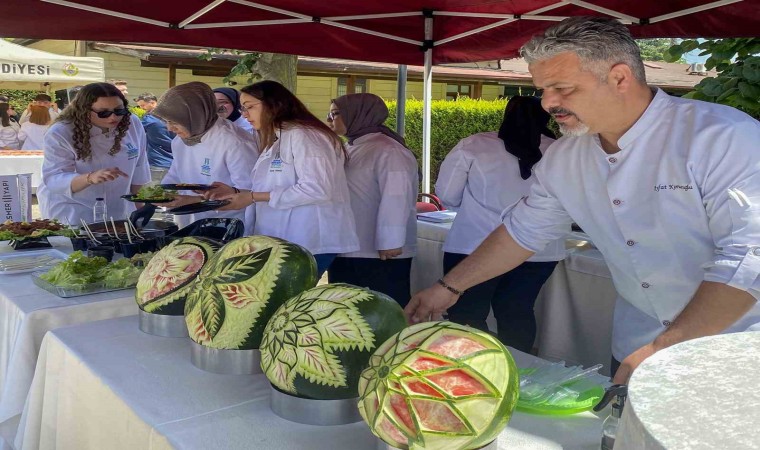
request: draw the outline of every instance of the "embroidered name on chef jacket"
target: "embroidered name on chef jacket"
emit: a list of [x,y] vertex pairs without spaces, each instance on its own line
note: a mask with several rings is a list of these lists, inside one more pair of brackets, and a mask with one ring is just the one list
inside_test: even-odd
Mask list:
[[282,172],[282,165],[283,163],[280,157],[280,153],[278,152],[273,160],[271,161],[269,171],[271,173],[278,173]]
[[128,160],[131,160],[137,158],[139,154],[139,150],[130,143],[126,143],[127,150],[127,154]]
[[211,173],[210,159],[205,157],[204,162],[201,166],[201,175],[210,177]]
[[654,186],[654,192],[668,191],[666,190],[675,191],[682,191],[686,192],[694,189],[692,185],[688,184],[658,184]]

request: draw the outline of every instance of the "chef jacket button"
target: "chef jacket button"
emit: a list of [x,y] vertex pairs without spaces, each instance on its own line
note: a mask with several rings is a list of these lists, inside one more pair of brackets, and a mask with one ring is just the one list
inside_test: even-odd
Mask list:
[[636,243],[632,240],[629,240],[625,243],[629,246],[632,246]]
[[760,247],[757,247],[752,250],[752,254],[756,256],[760,256]]
[[608,160],[610,163],[615,163],[617,162],[617,158],[616,157],[612,157],[608,158]]
[[672,323],[672,322],[668,320],[664,320],[663,322],[662,320],[662,325],[666,327],[670,326]]
[[621,200],[617,199],[614,199],[613,202],[614,205],[618,206],[622,203]]
[[641,283],[641,286],[646,289],[650,287],[650,284],[646,282],[642,282],[644,283]]

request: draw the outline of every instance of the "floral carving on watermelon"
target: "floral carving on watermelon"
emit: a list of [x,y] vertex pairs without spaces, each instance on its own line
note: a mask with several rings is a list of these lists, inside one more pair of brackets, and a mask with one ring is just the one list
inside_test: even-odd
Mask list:
[[447,322],[420,324],[407,328],[381,345],[370,359],[370,366],[362,373],[359,383],[359,405],[360,413],[374,433],[386,442],[397,447],[436,449],[472,449],[485,445],[495,438],[509,419],[517,400],[518,378],[514,362],[505,347],[491,336],[470,328]]
[[334,352],[341,350],[369,350],[373,348],[375,337],[372,329],[356,308],[356,304],[372,299],[372,294],[366,290],[346,285],[329,285],[312,289],[290,300],[280,307],[268,323],[263,336],[261,348],[261,364],[264,372],[272,383],[285,392],[296,393],[294,380],[299,375],[314,383],[336,387],[346,386],[346,373]]
[[140,278],[136,287],[137,292],[143,293],[137,299],[144,310],[150,312],[156,308],[163,305],[162,301],[156,299],[165,293],[170,291],[187,282],[196,275],[205,262],[204,252],[198,247],[194,245],[178,245],[173,248],[158,253],[153,257]]

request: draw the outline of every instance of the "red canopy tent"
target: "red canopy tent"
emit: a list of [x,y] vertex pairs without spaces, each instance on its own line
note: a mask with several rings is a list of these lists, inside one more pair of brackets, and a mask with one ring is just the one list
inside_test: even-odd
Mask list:
[[178,1],[132,0],[117,2],[110,0],[1,0],[0,5],[0,33],[14,37],[160,43],[284,53],[313,56],[425,65],[425,101],[423,128],[423,190],[429,192],[430,97],[432,64],[500,59],[516,56],[518,49],[528,38],[565,17],[583,15],[605,15],[618,18],[638,37],[756,37],[760,26],[760,0],[596,0],[592,2],[581,0],[503,0],[333,0],[326,2],[295,0],[188,0]]

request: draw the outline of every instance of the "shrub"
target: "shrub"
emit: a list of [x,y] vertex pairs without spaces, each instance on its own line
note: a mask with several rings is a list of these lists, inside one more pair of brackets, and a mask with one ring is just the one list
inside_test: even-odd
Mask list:
[[[431,103],[431,189],[437,178],[440,165],[447,154],[461,139],[477,133],[498,130],[502,120],[507,99],[490,101],[477,99],[461,98],[455,101],[436,100]],[[405,138],[408,146],[415,153],[421,168],[422,164],[422,118],[423,102],[419,100],[407,100],[405,111]],[[386,102],[390,113],[385,125],[394,130],[396,126],[396,100]]]
[[10,100],[9,103],[20,115],[25,110],[34,99],[35,96],[40,93],[40,91],[32,90],[20,90],[0,89],[0,95],[8,96]]

